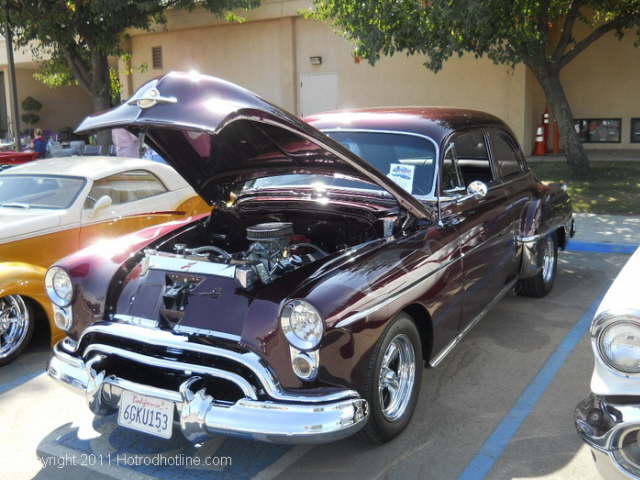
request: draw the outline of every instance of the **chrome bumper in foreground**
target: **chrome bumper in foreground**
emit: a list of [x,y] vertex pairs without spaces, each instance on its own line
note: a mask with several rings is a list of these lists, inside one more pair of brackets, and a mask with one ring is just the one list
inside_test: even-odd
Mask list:
[[123,391],[131,391],[139,394],[172,401],[177,409],[180,428],[186,439],[194,443],[202,442],[212,434],[230,435],[276,443],[290,443],[294,444],[331,442],[350,436],[364,426],[368,417],[368,406],[366,400],[359,398],[342,399],[323,403],[293,403],[269,400],[265,401],[243,398],[230,405],[219,404],[203,390],[194,392],[191,388],[201,377],[193,376],[182,383],[178,391],[167,390],[129,381],[112,375],[106,375],[104,371],[96,372],[93,366],[101,360],[100,356],[93,357],[87,361],[64,352],[59,343],[55,346],[48,368],[48,375],[77,392],[85,394],[92,412],[102,415],[116,411]]
[[575,426],[582,440],[590,446],[599,472],[605,480],[640,480],[640,398],[634,403],[613,403],[604,398],[592,394],[576,406],[574,414]]

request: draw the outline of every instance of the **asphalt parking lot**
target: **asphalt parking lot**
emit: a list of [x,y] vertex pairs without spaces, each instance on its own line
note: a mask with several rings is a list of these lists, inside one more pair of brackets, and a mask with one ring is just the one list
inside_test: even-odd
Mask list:
[[[240,478],[325,480],[346,478],[435,479],[572,479],[589,480],[598,478],[588,450],[579,441],[572,423],[573,407],[587,394],[593,361],[585,333],[595,306],[629,255],[585,251],[561,253],[559,263],[560,271],[554,291],[545,299],[531,299],[508,295],[436,369],[425,370],[418,408],[406,432],[388,445],[373,447],[353,438],[323,446],[301,447],[278,446],[235,439],[213,438],[197,450],[177,435],[168,442],[118,428],[113,417],[93,421],[83,399],[43,376],[49,348],[40,341],[13,365],[0,369],[0,456],[1,478],[51,478],[212,479]],[[153,465],[149,459],[162,457],[188,463],[193,457],[213,459],[214,466],[193,465],[182,467]]]

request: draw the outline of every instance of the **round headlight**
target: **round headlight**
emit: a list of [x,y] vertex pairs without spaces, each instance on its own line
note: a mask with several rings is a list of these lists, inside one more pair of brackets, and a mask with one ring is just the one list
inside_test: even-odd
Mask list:
[[640,325],[634,322],[624,321],[618,321],[612,323],[604,328],[600,334],[599,343],[599,349],[604,361],[615,369],[625,373],[640,373]]
[[73,295],[73,286],[70,278],[66,271],[59,267],[52,267],[47,272],[45,278],[45,285],[48,296],[54,304],[60,307],[66,307],[71,303]]
[[311,350],[318,346],[322,338],[324,331],[324,323],[320,315],[314,307],[308,303],[302,300],[294,300],[287,303],[284,307],[281,314],[281,324],[283,332],[285,336],[291,345],[300,350]]

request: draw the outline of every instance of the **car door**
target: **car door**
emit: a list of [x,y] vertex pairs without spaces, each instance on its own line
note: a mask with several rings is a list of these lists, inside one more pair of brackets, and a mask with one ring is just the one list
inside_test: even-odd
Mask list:
[[85,246],[97,240],[119,236],[156,224],[167,222],[180,216],[180,212],[173,211],[178,200],[175,193],[171,191],[152,173],[146,170],[137,169],[120,172],[94,181],[86,199],[82,213],[80,239],[81,245]]
[[[508,270],[515,255],[515,245],[509,213],[509,200],[502,185],[490,153],[488,133],[483,129],[477,128],[458,132],[452,136],[447,147],[447,153],[450,147],[455,157],[455,172],[457,177],[454,183],[447,179],[443,181],[441,209],[443,218],[455,223],[458,231],[463,270],[464,298],[459,327],[459,331],[463,331],[470,326],[505,287],[512,272]],[[488,188],[485,196],[470,195],[466,189],[473,181],[480,181]]]
[[[491,128],[489,132],[491,139],[491,149],[504,192],[509,200],[507,213],[510,220],[513,241],[516,242],[521,229],[521,223],[524,215],[524,211],[532,197],[531,184],[528,177],[524,156],[517,142],[511,134],[502,128]],[[514,254],[509,268],[516,273],[519,269],[521,258]],[[514,249],[518,246],[514,243]]]

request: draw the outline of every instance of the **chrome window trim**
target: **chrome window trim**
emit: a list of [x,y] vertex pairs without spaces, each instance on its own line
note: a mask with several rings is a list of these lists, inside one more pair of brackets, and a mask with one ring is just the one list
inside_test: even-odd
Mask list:
[[[429,193],[420,195],[414,195],[410,192],[408,193],[418,199],[431,198],[435,196],[435,186],[439,171],[439,166],[440,150],[439,146],[435,140],[428,136],[414,132],[410,132],[399,130],[360,129],[354,128],[332,128],[319,130],[323,133],[341,133],[345,132],[362,133],[371,133],[394,134],[405,135],[412,136],[428,140],[433,144],[435,150],[434,165],[434,172]],[[381,172],[383,175],[387,175],[385,173]],[[368,162],[364,157],[363,160]],[[337,140],[333,140],[339,143]]]

